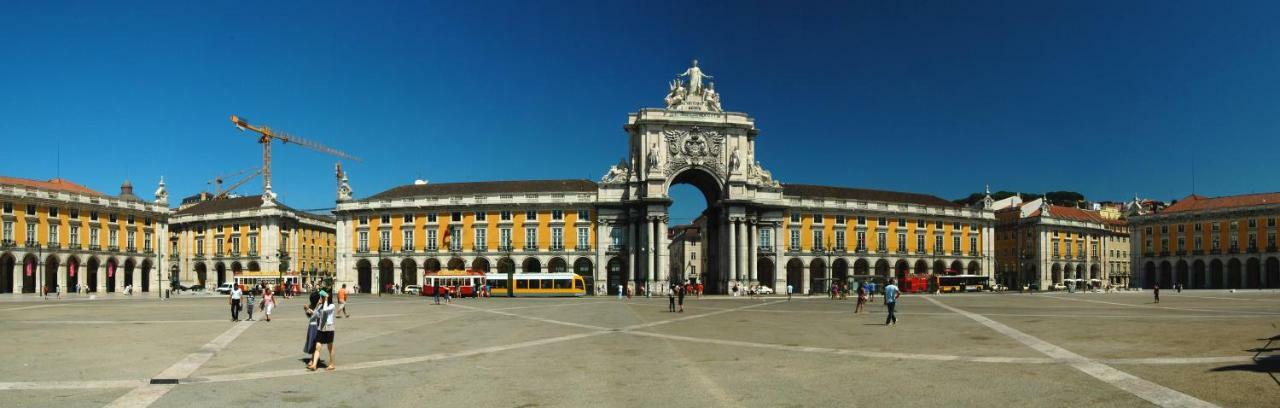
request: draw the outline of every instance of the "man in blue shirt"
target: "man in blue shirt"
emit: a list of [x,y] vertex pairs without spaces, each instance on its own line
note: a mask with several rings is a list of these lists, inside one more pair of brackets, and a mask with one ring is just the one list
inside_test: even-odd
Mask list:
[[900,296],[900,292],[898,288],[895,284],[895,279],[891,278],[886,286],[883,288],[884,292],[885,304],[887,308],[888,312],[885,325],[896,325],[895,307],[897,298]]

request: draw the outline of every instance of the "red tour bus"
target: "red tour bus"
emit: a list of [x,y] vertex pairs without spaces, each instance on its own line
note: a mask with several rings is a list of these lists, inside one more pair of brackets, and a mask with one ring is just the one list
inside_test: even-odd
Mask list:
[[452,296],[465,297],[477,297],[475,288],[486,285],[484,272],[469,270],[443,270],[436,272],[428,272],[423,274],[423,282],[420,295],[425,296],[434,296],[438,291],[442,296],[448,291],[453,291],[456,286],[459,291]]
[[903,276],[898,285],[900,290],[904,293],[916,293],[929,292],[930,274],[911,274]]

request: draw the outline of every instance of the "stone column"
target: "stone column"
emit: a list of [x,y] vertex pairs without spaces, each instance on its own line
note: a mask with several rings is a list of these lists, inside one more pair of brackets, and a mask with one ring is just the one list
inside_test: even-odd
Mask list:
[[654,279],[655,270],[654,269],[655,266],[653,261],[655,252],[656,237],[654,237],[656,226],[656,220],[645,218],[644,239],[647,251],[645,254],[644,264],[645,270],[645,284],[647,290]]
[[627,233],[629,253],[627,257],[628,266],[626,276],[626,285],[633,288],[636,280],[639,275],[639,262],[642,245],[640,240],[639,221],[634,219],[628,221]]
[[670,271],[668,225],[668,218],[664,217],[657,219],[658,227],[657,231],[659,240],[658,251],[658,264],[660,279],[663,283],[663,287],[666,288],[666,284],[670,279]]
[[802,294],[808,294],[810,290],[811,282],[810,283],[811,276],[811,272],[810,268],[811,262],[805,262],[802,266],[802,278],[799,287],[795,289],[797,290]]
[[67,271],[66,269],[68,265],[66,260],[60,260],[57,270],[55,271],[55,281],[58,287],[56,292],[63,294],[67,294]]
[[758,262],[758,234],[756,222],[750,222],[748,225],[746,242],[748,251],[748,257],[749,285],[755,285],[759,284],[757,272]]
[[[779,292],[779,288],[785,294],[786,278],[786,273],[785,264],[783,261],[782,252],[780,248],[781,222],[770,224],[771,231],[772,247],[774,255],[774,286],[775,292]],[[782,285],[779,287],[778,282],[782,282]]]
[[740,219],[733,224],[738,236],[735,242],[736,246],[737,261],[738,261],[737,267],[740,282],[745,282],[749,280],[749,274],[747,266],[747,252],[746,243],[747,239],[746,226],[744,220]]
[[[729,262],[728,260],[729,273],[728,275],[730,280],[736,282],[740,280],[739,276],[738,261],[737,253],[738,249],[736,231],[736,220],[726,217],[726,223],[728,230],[728,239],[727,243]],[[733,287],[731,283],[730,288]]]
[[[96,276],[96,284],[95,292],[102,293],[106,293],[106,270],[108,266],[105,259],[100,262],[98,266],[94,272]],[[210,288],[206,288],[207,291]]]

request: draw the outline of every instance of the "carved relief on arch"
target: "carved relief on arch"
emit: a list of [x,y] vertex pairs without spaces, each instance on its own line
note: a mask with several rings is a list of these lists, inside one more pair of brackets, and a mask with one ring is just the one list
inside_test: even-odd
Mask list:
[[725,141],[725,136],[715,129],[702,128],[696,125],[686,129],[668,129],[663,132],[667,148],[667,164],[665,168],[665,174],[669,177],[687,168],[696,167],[707,170],[723,179],[727,171],[724,166],[722,152]]

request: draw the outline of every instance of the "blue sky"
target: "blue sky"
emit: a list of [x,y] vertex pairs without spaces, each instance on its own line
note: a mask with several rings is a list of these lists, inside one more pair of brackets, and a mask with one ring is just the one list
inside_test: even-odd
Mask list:
[[[364,157],[361,163],[346,163],[357,195],[364,196],[423,177],[433,182],[545,178],[597,178],[626,153],[625,114],[661,104],[667,82],[696,56],[718,85],[726,109],[750,113],[759,125],[758,157],[781,181],[912,191],[956,199],[989,184],[997,190],[1076,190],[1093,199],[1123,199],[1134,194],[1172,200],[1190,192],[1193,160],[1198,194],[1217,195],[1280,190],[1276,152],[1280,150],[1280,24],[1280,4],[1272,2],[760,2],[581,2],[469,2],[465,4],[284,2],[10,2],[1,14],[0,133],[4,140],[0,174],[41,179],[60,175],[113,195],[126,177],[148,195],[162,174],[178,198],[206,187],[205,179],[260,164],[260,149],[250,135],[236,131],[226,118],[234,113]],[[332,158],[293,146],[275,146],[275,186],[285,202],[301,209],[333,206]],[[701,198],[689,187],[676,196],[682,214],[701,210]],[[239,192],[257,193],[256,181]]]

